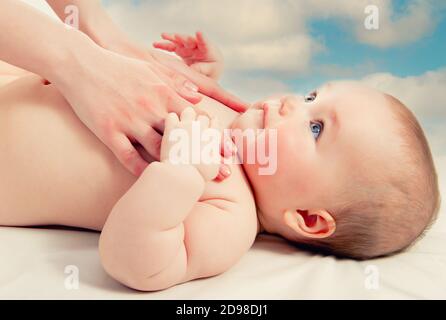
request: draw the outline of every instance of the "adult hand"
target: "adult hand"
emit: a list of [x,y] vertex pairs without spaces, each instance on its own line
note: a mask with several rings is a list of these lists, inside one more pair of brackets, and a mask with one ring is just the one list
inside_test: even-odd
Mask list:
[[[133,58],[149,62],[153,68],[162,79],[182,79],[184,82],[183,76],[193,82],[185,82],[187,87],[195,90],[198,87],[199,92],[216,100],[224,104],[238,112],[244,112],[248,108],[248,104],[221,88],[216,81],[205,76],[189,67],[178,59],[162,52],[151,49],[146,49],[129,41],[121,39],[120,41],[113,41],[102,43],[106,49],[120,54],[124,56]],[[222,157],[231,157],[236,153],[234,143],[231,141],[222,141]],[[222,164],[219,169],[219,173],[217,180],[221,181],[227,179],[231,174],[231,170],[230,165]],[[160,135],[156,134],[155,139],[157,142],[155,159],[158,159],[160,147]],[[175,111],[179,116],[185,107],[182,105],[177,105]],[[200,99],[192,102],[199,102]],[[182,83],[177,80],[176,83]],[[153,131],[151,135],[155,135]],[[148,149],[149,154],[151,149]]]
[[63,95],[72,106],[74,111],[83,122],[115,155],[124,166],[135,175],[139,176],[148,164],[141,156],[132,143],[139,142],[153,158],[159,159],[161,137],[164,127],[164,120],[169,112],[178,113],[200,100],[197,87],[180,74],[174,73],[163,73],[156,64],[123,56],[101,48],[89,40],[83,43],[69,58],[55,77],[49,80],[56,85]]
[[238,112],[244,112],[250,106],[239,98],[223,89],[216,81],[192,69],[179,59],[160,51],[146,48],[140,45],[131,42],[126,39],[120,39],[115,41],[102,42],[103,47],[111,51],[130,57],[144,60],[154,65],[160,74],[170,77],[175,77],[181,75],[197,86],[200,93],[216,100]]
[[66,6],[71,5],[76,6],[82,14],[79,17],[79,24],[80,30],[101,47],[125,56],[144,60],[150,63],[154,71],[159,71],[158,76],[167,74],[171,77],[175,77],[181,74],[190,80],[198,86],[201,93],[221,102],[231,108],[240,112],[246,110],[248,105],[236,97],[223,90],[215,81],[210,81],[209,78],[193,70],[177,59],[173,59],[165,55],[157,55],[157,60],[161,61],[156,68],[156,62],[152,56],[153,51],[133,42],[113,21],[102,6],[100,0],[47,0],[47,1],[63,22],[66,17]]

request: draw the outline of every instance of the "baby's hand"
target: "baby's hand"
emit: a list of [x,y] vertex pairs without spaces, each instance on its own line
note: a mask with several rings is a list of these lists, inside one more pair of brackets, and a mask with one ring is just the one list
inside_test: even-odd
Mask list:
[[185,63],[197,71],[217,81],[223,70],[224,63],[223,62],[223,57],[219,49],[215,46],[211,45],[201,32],[197,32],[195,36],[196,37],[177,34],[172,34],[164,33],[160,36],[166,41],[152,43],[155,48],[156,48],[175,53],[184,60]]
[[[161,147],[161,162],[167,162],[175,165],[179,164],[194,165],[206,181],[213,180],[219,176],[221,163],[220,148],[221,133],[213,127],[212,121],[208,116],[202,115],[197,115],[193,108],[189,107],[182,112],[180,117],[175,113],[170,113],[165,121],[165,127]],[[217,144],[214,146],[210,145],[213,143]]]

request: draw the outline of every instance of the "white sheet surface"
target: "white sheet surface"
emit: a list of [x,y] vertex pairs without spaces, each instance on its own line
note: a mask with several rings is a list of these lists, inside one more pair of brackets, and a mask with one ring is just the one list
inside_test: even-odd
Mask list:
[[[217,277],[190,282],[164,291],[153,293],[140,293],[124,287],[108,277],[101,267],[97,250],[98,234],[80,231],[12,228],[0,228],[0,298],[5,299],[177,299],[310,299],[318,298],[357,299],[395,298],[400,299],[427,298],[446,298],[446,221],[443,207],[437,222],[427,235],[407,252],[391,257],[363,262],[337,259],[301,252],[290,246],[280,239],[272,236],[261,236],[250,251],[229,271]],[[64,273],[66,266],[75,265],[79,271],[79,289],[66,290],[65,281],[69,275]],[[445,194],[446,170],[446,157],[436,159],[443,195]],[[371,273],[376,276],[370,279]]]

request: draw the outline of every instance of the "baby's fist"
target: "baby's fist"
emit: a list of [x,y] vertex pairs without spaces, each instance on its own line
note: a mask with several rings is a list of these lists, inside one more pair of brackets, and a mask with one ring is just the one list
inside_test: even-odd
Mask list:
[[218,130],[214,128],[211,120],[208,116],[202,115],[197,115],[193,108],[186,108],[179,117],[174,113],[170,113],[165,121],[165,129],[161,147],[161,161],[177,165],[194,165],[206,181],[214,180],[218,176],[221,162],[220,149],[221,134]]

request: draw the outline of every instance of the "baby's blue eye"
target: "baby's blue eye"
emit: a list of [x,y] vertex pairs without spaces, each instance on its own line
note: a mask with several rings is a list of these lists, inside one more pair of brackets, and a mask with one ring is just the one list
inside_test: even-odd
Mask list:
[[318,139],[323,130],[323,124],[319,122],[311,122],[310,124],[310,128],[313,135],[316,140]]

